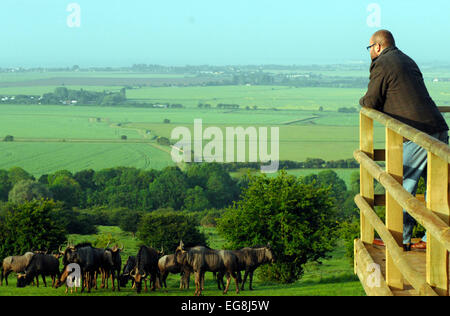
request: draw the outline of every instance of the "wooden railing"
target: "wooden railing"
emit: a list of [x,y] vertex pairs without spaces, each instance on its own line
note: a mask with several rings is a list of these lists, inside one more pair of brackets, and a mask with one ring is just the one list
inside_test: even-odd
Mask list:
[[[449,177],[450,149],[448,145],[381,112],[368,108],[362,108],[360,114],[360,149],[354,152],[354,156],[360,165],[360,194],[355,197],[355,201],[360,210],[361,244],[357,245],[355,240],[355,248],[363,246],[361,242],[372,245],[374,238],[374,229],[380,235],[386,247],[386,268],[385,273],[387,286],[391,289],[398,290],[403,290],[405,279],[420,295],[449,295],[449,260],[450,242]],[[427,170],[427,199],[426,204],[406,191],[402,186],[403,172],[403,141],[405,137],[428,151]],[[416,268],[410,265],[403,250],[403,208],[427,230],[426,276],[421,275]],[[374,150],[374,120],[385,126],[386,134],[386,149]],[[373,210],[376,205],[386,205],[386,219],[384,224]],[[374,178],[386,189],[386,196],[374,195]],[[386,161],[386,170],[384,170],[374,161]],[[441,112],[448,112],[450,109],[442,107]]]

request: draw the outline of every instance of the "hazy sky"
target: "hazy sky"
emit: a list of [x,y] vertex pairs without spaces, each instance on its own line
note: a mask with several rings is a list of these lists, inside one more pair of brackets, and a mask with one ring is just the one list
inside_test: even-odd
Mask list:
[[[22,66],[26,67],[49,66],[127,66],[138,63],[174,65],[199,64],[288,64],[335,63],[367,61],[369,57],[365,49],[373,32],[380,28],[387,28],[393,32],[399,48],[419,62],[442,62],[450,64],[450,0],[339,0],[160,0],[0,0],[0,67]],[[67,12],[69,3],[77,3],[81,10],[78,16],[75,11]],[[76,25],[79,15],[80,27],[68,27]]]

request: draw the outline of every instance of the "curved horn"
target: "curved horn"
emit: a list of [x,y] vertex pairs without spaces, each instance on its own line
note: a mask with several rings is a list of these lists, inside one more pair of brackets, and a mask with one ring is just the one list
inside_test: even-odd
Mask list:
[[111,238],[109,238],[108,242],[105,248],[105,249],[108,248],[109,244],[110,246]]
[[122,247],[118,249],[121,251],[124,251],[124,245],[122,242]]

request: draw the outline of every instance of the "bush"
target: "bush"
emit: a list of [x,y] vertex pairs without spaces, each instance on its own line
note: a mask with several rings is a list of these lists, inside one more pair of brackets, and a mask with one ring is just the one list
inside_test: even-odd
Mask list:
[[265,175],[255,176],[251,175],[249,185],[242,195],[242,199],[233,206],[225,210],[222,218],[218,220],[218,231],[226,239],[228,247],[234,249],[261,244],[271,243],[276,263],[266,267],[266,274],[268,279],[284,283],[289,283],[297,280],[303,275],[303,265],[309,261],[318,261],[322,258],[326,258],[328,252],[332,250],[336,239],[336,220],[329,189],[319,188],[303,183],[294,176],[289,175],[283,170],[274,178],[269,178]]
[[161,209],[154,212],[144,215],[139,226],[137,234],[138,238],[147,245],[159,248],[159,247],[163,247],[165,251],[174,252],[182,239],[187,244],[206,245],[206,238],[204,234],[199,231],[198,223],[188,216],[170,209]]
[[85,235],[96,234],[98,231],[95,225],[95,219],[92,215],[75,210],[69,210],[61,210],[57,212],[57,221],[59,221],[61,226],[65,228],[66,232],[69,234],[76,234]]
[[216,227],[217,225],[217,220],[222,216],[223,212],[223,210],[212,209],[210,210],[205,211],[206,214],[203,216],[200,222],[201,226],[208,227]]
[[47,200],[26,202],[22,204],[9,204],[4,211],[0,225],[0,259],[12,255],[22,254],[33,249],[46,249],[50,252],[58,249],[58,247],[66,241],[66,232],[57,220],[57,211],[59,207],[55,202]]

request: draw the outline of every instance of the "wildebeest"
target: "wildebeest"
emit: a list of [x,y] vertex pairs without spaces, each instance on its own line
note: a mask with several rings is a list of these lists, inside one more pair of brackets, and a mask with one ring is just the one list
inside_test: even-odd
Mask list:
[[158,266],[160,271],[161,281],[161,286],[167,287],[166,281],[169,273],[176,274],[180,274],[180,289],[189,288],[189,284],[190,276],[191,271],[188,266],[178,264],[175,257],[175,254],[169,254],[171,255],[166,255],[160,258],[158,262]]
[[123,244],[120,249],[116,244],[112,249],[107,247],[104,251],[104,258],[103,265],[102,270],[103,268],[102,278],[105,280],[102,280],[102,288],[104,285],[103,281],[106,280],[106,288],[108,288],[108,277],[111,276],[112,286],[112,290],[115,291],[115,281],[117,278],[117,287],[120,292],[120,286],[119,277],[122,264],[120,253],[124,249]]
[[7,286],[8,284],[8,277],[11,272],[20,273],[18,272],[23,272],[26,268],[34,255],[35,254],[31,252],[27,252],[22,256],[11,256],[4,259],[2,264],[2,268],[0,272],[0,285],[3,285],[3,278],[5,278],[6,284]]
[[[239,250],[232,251],[238,259],[239,271],[245,271],[244,277],[241,286],[241,290],[244,290],[244,287],[247,277],[250,276],[249,283],[249,289],[253,290],[252,284],[253,280],[253,274],[256,269],[263,264],[270,263],[274,263],[274,254],[269,243],[267,246],[253,247],[246,247]],[[223,284],[222,275],[218,275],[218,282]],[[220,289],[220,283],[219,284]]]
[[120,275],[119,279],[120,285],[121,287],[125,287],[128,282],[129,279],[133,280],[132,281],[132,287],[134,287],[134,278],[131,277],[131,274],[134,270],[136,266],[136,257],[134,256],[129,256],[125,265],[123,269],[123,271],[122,275]]
[[24,271],[24,273],[18,273],[17,287],[24,287],[28,285],[36,278],[36,284],[39,288],[39,283],[38,276],[41,275],[45,287],[47,287],[45,276],[51,276],[52,280],[52,287],[55,286],[55,281],[60,276],[59,269],[59,260],[52,255],[38,253],[33,256]]
[[239,293],[239,279],[237,274],[238,270],[238,259],[230,250],[216,250],[201,246],[197,246],[189,248],[185,248],[183,243],[181,240],[179,245],[176,250],[176,260],[178,264],[186,265],[190,267],[195,274],[195,284],[196,286],[195,295],[201,295],[204,279],[205,271],[218,272],[223,275],[227,274],[227,285],[224,291],[225,295],[228,291],[232,276],[234,278],[236,285],[236,293]]
[[[154,291],[156,286],[156,281],[160,278],[159,273],[158,262],[160,254],[157,250],[145,246],[141,246],[136,257],[136,266],[134,271],[132,274],[133,278],[134,276],[137,293],[140,293],[142,289],[142,280],[144,280],[150,275],[150,283],[152,286],[152,291]],[[145,286],[147,282],[145,281]]]
[[[81,269],[82,285],[82,293],[87,286],[88,292],[90,292],[96,273],[101,268],[105,261],[104,254],[104,250],[97,248],[92,247],[91,243],[82,243],[74,246],[67,247],[64,252],[63,259],[64,271],[69,263],[75,263],[79,265]],[[64,281],[60,279],[57,283],[56,287],[61,286]],[[112,260],[107,263],[111,266],[113,266]]]

